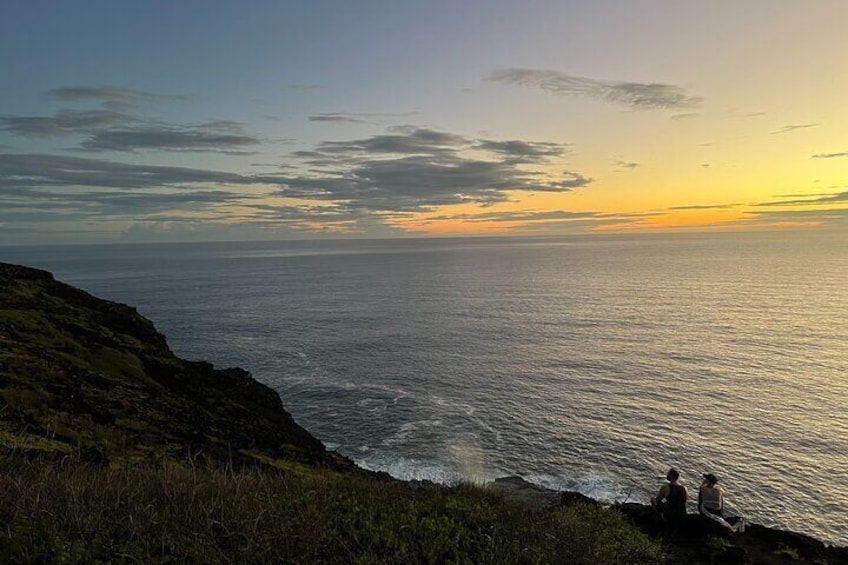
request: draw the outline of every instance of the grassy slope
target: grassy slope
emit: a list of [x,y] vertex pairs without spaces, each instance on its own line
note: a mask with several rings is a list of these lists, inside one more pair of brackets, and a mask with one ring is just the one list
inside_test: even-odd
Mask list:
[[471,487],[413,489],[409,484],[322,470],[276,473],[263,469],[172,466],[164,469],[138,466],[109,469],[88,466],[54,467],[13,460],[0,461],[0,489],[10,494],[0,498],[0,562],[123,563],[491,563],[660,563],[660,548],[635,529],[620,514],[594,506],[573,506],[550,511],[511,502],[483,488]]

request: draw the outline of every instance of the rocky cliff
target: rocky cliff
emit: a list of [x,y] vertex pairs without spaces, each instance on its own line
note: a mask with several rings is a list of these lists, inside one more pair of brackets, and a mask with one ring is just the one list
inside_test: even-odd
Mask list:
[[253,379],[248,372],[237,368],[220,370],[207,363],[185,361],[175,356],[154,326],[131,307],[100,299],[57,281],[48,272],[0,262],[0,447],[31,457],[54,458],[75,457],[94,463],[200,458],[236,464],[262,464],[280,460],[340,468],[355,468],[350,461],[326,450],[322,443],[293,421],[276,392]]

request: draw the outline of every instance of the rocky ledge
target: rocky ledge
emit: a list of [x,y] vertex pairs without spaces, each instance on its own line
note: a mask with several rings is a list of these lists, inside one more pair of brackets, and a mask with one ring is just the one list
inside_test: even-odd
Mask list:
[[[848,547],[831,547],[812,537],[789,531],[771,528],[756,524],[747,525],[744,533],[730,535],[716,528],[696,514],[689,514],[684,522],[673,532],[661,521],[649,504],[625,503],[610,506],[624,514],[642,531],[653,538],[662,540],[670,555],[670,563],[714,563],[769,564],[804,563],[835,565],[848,564]],[[527,504],[545,508],[553,508],[575,504],[601,504],[579,492],[557,492],[530,483],[519,477],[505,477],[492,482],[490,488],[510,498]]]

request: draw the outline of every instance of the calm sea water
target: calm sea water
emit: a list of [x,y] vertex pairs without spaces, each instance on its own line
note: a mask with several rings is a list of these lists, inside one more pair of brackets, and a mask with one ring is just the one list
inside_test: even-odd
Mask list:
[[646,500],[660,484],[668,466],[678,466],[694,491],[703,472],[715,472],[729,491],[728,509],[756,522],[809,533],[832,543],[848,544],[848,411],[844,408],[848,394],[848,238],[804,233],[536,239],[472,239],[298,242],[14,248],[0,247],[0,260],[50,269],[59,278],[100,296],[134,305],[160,328],[180,356],[245,367],[278,391],[297,420],[326,443],[365,466],[405,478],[485,480],[514,473],[548,487],[577,490],[605,500]]

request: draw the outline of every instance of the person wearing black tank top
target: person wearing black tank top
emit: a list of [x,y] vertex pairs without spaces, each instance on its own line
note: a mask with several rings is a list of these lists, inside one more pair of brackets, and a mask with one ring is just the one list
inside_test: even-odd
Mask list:
[[660,514],[664,521],[669,522],[678,522],[685,518],[686,512],[687,491],[685,487],[679,484],[680,474],[675,468],[670,468],[666,476],[668,483],[662,486],[657,494],[652,500],[652,505]]

